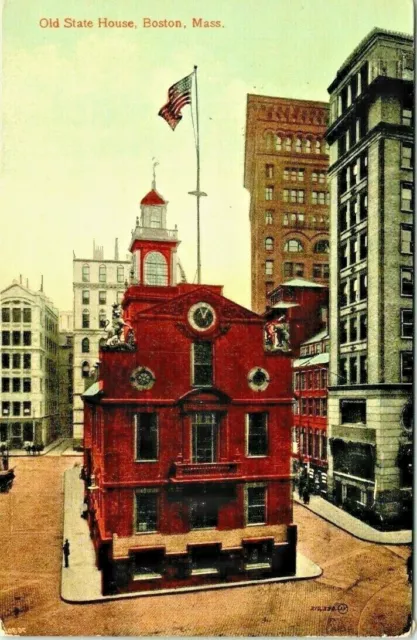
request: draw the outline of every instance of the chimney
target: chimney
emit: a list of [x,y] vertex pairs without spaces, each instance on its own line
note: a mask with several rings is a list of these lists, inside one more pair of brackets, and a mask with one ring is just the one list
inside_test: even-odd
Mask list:
[[117,261],[119,260],[119,253],[118,242],[118,238],[116,238],[115,241],[115,254],[114,258],[116,262]]
[[27,277],[26,282],[26,288],[30,289],[29,288],[29,282]]
[[43,275],[41,275],[41,282],[40,291],[43,292]]
[[20,274],[20,284],[22,284],[22,274]]

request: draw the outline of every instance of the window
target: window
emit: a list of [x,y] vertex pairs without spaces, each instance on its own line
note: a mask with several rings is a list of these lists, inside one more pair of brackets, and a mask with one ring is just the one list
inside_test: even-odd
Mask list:
[[341,424],[349,424],[355,423],[366,424],[366,400],[355,400],[341,400],[340,404]]
[[413,311],[408,309],[401,309],[401,338],[413,338]]
[[82,313],[82,328],[89,328],[90,326],[90,315],[88,310],[86,308]]
[[359,383],[362,384],[366,384],[368,380],[367,377],[367,356],[365,355],[360,355],[359,362],[360,369],[359,372]]
[[303,252],[303,247],[302,242],[296,239],[290,239],[285,243],[284,247],[284,251],[289,252]]
[[158,430],[157,413],[139,413],[135,415],[135,440],[136,460],[149,461],[157,460],[158,456]]
[[90,338],[86,337],[82,339],[81,345],[81,349],[82,353],[89,353],[90,349],[90,344],[89,339]]
[[[150,227],[153,228],[161,228],[162,225],[161,212],[159,211],[152,210],[150,216]],[[123,282],[123,280],[118,280],[118,282]],[[117,275],[118,279],[119,277],[119,272]],[[123,269],[123,267],[120,268]]]
[[285,262],[283,268],[284,278],[297,277],[304,277],[304,263],[299,263]]
[[316,154],[320,154],[321,152],[321,142],[320,140],[316,140],[315,145],[315,152]]
[[314,253],[329,253],[329,241],[324,239],[323,240],[319,240],[314,246]]
[[311,175],[311,181],[317,183],[318,181],[318,173],[314,171],[313,171]]
[[[367,298],[367,274],[360,274],[359,279],[359,300],[363,300]],[[351,302],[353,301],[351,298]]]
[[25,354],[27,353],[23,354],[23,368],[26,369],[30,369],[31,367],[31,354]]
[[266,164],[265,167],[265,177],[268,178],[273,178],[274,174],[274,165],[270,164]]
[[341,283],[339,291],[339,302],[341,307],[345,307],[348,303],[348,284],[346,280],[345,282]]
[[412,212],[414,207],[413,196],[413,184],[403,183],[401,185],[401,210],[406,211]]
[[311,195],[312,197],[312,204],[315,205],[324,205],[329,203],[327,202],[326,204],[326,192],[322,191],[312,191]]
[[250,485],[246,487],[246,522],[248,525],[255,524],[262,524],[266,523],[266,487],[263,486]]
[[360,314],[359,319],[359,340],[363,340],[367,339],[367,315],[365,312],[364,314]]
[[273,261],[271,260],[266,260],[265,265],[265,275],[268,276],[272,276],[273,274]]
[[10,402],[8,401],[4,401],[6,402],[2,402],[2,415],[6,416],[10,415]]
[[291,152],[292,141],[290,137],[286,137],[284,143],[285,151],[290,152]]
[[341,385],[343,385],[347,383],[347,359],[345,358],[340,358],[339,363],[339,374],[338,378]]
[[358,373],[357,364],[357,358],[358,357],[354,356],[349,359],[349,367],[350,383],[355,385],[358,381],[357,377]]
[[268,209],[265,213],[265,224],[272,224],[273,222],[273,211],[269,210]]
[[147,253],[144,262],[144,281],[146,285],[165,286],[168,284],[168,268],[166,260],[162,253],[154,251]]
[[20,323],[21,321],[22,316],[21,309],[19,308],[13,308],[12,311],[12,322],[16,323]]
[[329,279],[329,265],[327,264],[313,264],[313,278],[324,279]]
[[83,378],[88,378],[90,374],[90,366],[88,362],[86,361],[84,361],[82,365],[81,372],[82,379]]
[[82,304],[89,304],[90,302],[90,291],[88,290],[83,290],[82,293]]
[[339,257],[340,269],[345,269],[348,265],[348,244],[346,243],[342,245],[341,244],[339,251]]
[[23,334],[23,345],[26,346],[30,346],[31,344],[31,332],[29,331],[24,331]]
[[5,369],[9,369],[10,367],[10,355],[6,353],[2,353],[2,368]]
[[266,201],[270,201],[273,200],[274,192],[274,187],[272,186],[266,186],[265,189],[265,199]]
[[3,377],[2,380],[2,392],[5,393],[11,392],[10,391],[10,378]]
[[204,341],[206,342],[196,342],[192,344],[192,355],[193,379],[192,384],[195,386],[211,386],[213,382],[213,346],[211,342]]
[[246,438],[246,447],[248,456],[268,456],[268,445],[267,422],[267,413],[247,413]]
[[106,328],[107,322],[106,316],[106,312],[103,308],[99,313],[99,328],[103,328],[102,329]]
[[346,320],[344,320],[340,322],[340,344],[344,344],[348,342],[348,335],[347,330],[348,324]]
[[100,265],[99,268],[99,282],[102,283],[106,283],[107,278],[106,267],[105,265]]
[[31,391],[31,378],[23,378],[23,392],[28,393],[32,392]]
[[302,146],[301,139],[297,137],[295,140],[295,150],[297,153],[301,153],[302,149]]
[[400,231],[400,247],[401,253],[406,254],[413,254],[413,229],[411,226],[402,224]]
[[20,416],[21,412],[21,403],[19,402],[13,402],[12,405],[13,412],[13,416]]
[[412,109],[407,108],[403,108],[402,111],[401,123],[406,126],[412,126],[413,114]]
[[412,169],[414,165],[413,148],[411,145],[405,144],[403,143],[401,147],[401,167],[407,169]]
[[401,267],[401,296],[413,297],[413,268]]
[[349,244],[350,246],[350,263],[351,265],[356,263],[357,262],[358,248],[358,242],[356,237],[352,237]]
[[367,233],[364,233],[359,236],[359,260],[363,260],[367,258]]
[[400,353],[401,359],[401,382],[406,383],[412,383],[413,379],[413,353],[410,351],[405,351]]
[[158,527],[158,489],[142,489],[136,492],[135,527],[135,531],[138,533],[154,531],[157,531]]
[[275,150],[280,152],[282,149],[282,140],[280,136],[278,135],[276,135],[275,138]]
[[270,251],[272,251],[274,247],[274,241],[272,237],[267,237],[265,240],[265,250]]
[[2,322],[6,322],[6,323],[10,322],[10,308],[6,307],[2,307]]
[[345,231],[348,227],[348,211],[347,206],[343,206],[340,210],[339,215],[340,230],[341,232]]
[[312,146],[311,141],[310,139],[306,139],[305,144],[305,153],[311,153],[311,148]]
[[192,420],[192,458],[194,463],[209,463],[217,461],[218,422],[215,413],[204,412],[194,413]]
[[[199,529],[216,528],[218,520],[218,502],[215,497],[207,493],[203,493],[197,498],[192,498],[190,502],[190,525],[192,529]],[[211,569],[212,572],[218,564],[218,546],[207,546],[205,547],[194,547],[191,552],[192,556],[192,561],[193,573],[206,572]]]
[[121,290],[117,291],[117,303],[120,304],[122,303],[124,295],[124,291],[119,291]]
[[90,269],[89,265],[83,265],[82,268],[82,281],[85,282],[89,282],[90,280]]
[[18,331],[13,331],[12,334],[12,344],[15,346],[19,346],[21,343],[21,333]]
[[12,356],[12,368],[15,369],[20,369],[21,367],[21,354],[19,353],[14,353]]
[[99,298],[99,304],[101,305],[105,305],[107,301],[106,291],[100,291],[98,292]]

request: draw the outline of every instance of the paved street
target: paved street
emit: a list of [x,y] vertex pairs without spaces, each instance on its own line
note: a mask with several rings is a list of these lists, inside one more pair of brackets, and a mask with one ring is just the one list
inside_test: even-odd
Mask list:
[[408,546],[385,546],[361,541],[330,524],[300,505],[295,505],[295,520],[299,526],[299,551],[323,567],[323,575],[313,580],[193,593],[116,601],[90,605],[70,605],[60,600],[59,591],[62,556],[63,491],[62,473],[76,462],[78,458],[67,456],[43,456],[36,458],[19,458],[16,462],[16,481],[10,494],[0,494],[0,615],[7,632],[22,635],[249,635],[397,635],[402,632],[409,611],[411,598],[405,570],[405,561],[410,551]]

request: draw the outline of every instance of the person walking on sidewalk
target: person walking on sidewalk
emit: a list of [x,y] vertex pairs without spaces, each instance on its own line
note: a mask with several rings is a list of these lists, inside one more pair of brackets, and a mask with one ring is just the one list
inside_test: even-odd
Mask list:
[[62,549],[63,549],[63,552],[65,564],[65,568],[68,568],[69,566],[70,545],[70,544],[68,540],[69,539],[66,539]]
[[303,499],[303,503],[306,505],[308,505],[310,501],[310,494],[309,490],[308,485],[306,485],[303,491],[302,497]]

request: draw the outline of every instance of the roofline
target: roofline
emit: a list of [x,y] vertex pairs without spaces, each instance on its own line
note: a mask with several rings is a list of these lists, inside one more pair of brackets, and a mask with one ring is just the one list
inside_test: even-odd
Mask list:
[[276,96],[268,96],[260,94],[253,94],[247,93],[247,104],[253,99],[265,99],[270,100],[275,102],[280,101],[293,104],[294,103],[300,104],[305,106],[309,105],[329,109],[329,103],[325,101],[308,100],[300,98],[292,98]]
[[354,62],[363,55],[366,49],[370,48],[375,41],[380,37],[396,41],[400,39],[406,44],[407,43],[413,45],[414,39],[412,35],[405,33],[386,30],[376,27],[363,38],[346,59],[338,70],[334,79],[327,89],[330,95],[333,91],[341,82],[351,67],[354,66]]

